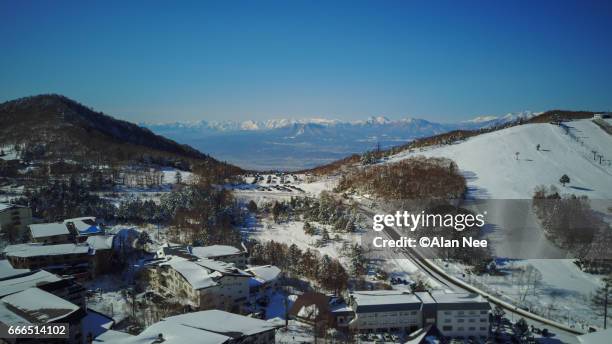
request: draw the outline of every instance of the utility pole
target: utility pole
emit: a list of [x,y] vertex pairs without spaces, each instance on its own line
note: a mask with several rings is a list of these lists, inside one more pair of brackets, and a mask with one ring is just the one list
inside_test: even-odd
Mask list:
[[609,282],[606,282],[605,287],[604,306],[604,331],[607,327],[607,318],[608,300],[609,286]]

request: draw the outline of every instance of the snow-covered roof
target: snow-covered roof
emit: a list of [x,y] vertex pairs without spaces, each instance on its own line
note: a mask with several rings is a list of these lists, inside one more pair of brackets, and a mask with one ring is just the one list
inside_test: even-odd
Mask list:
[[237,268],[233,263],[231,263],[209,259],[197,259],[196,263],[201,266],[214,271],[217,271],[223,274],[238,275],[246,277],[252,276],[246,272],[242,270]]
[[0,212],[1,212],[5,210],[21,207],[24,207],[20,205],[19,205],[4,203],[0,203]]
[[245,271],[250,272],[262,283],[267,283],[275,281],[279,276],[281,272],[280,268],[273,265],[266,265],[262,266],[257,266],[251,267]]
[[28,243],[24,244],[19,244],[6,246],[3,251],[7,256],[22,257],[30,257],[41,256],[56,255],[79,254],[88,254],[90,249],[89,245],[80,245],[72,243],[52,245],[47,245],[32,243]]
[[117,331],[107,332],[96,338],[94,342],[104,342],[122,344],[151,344],[157,340],[159,335],[163,336],[164,344],[222,344],[245,336],[249,336],[273,330],[281,326],[275,323],[217,310],[203,311],[183,314],[166,318],[152,325],[136,336],[117,333]]
[[420,309],[421,301],[417,296],[411,293],[394,290],[379,290],[375,291],[356,291],[350,295],[356,304],[356,308],[357,312],[375,312],[401,310],[416,310]]
[[609,344],[612,337],[612,329],[604,330],[586,334],[585,335],[581,335],[577,337],[581,344]]
[[33,287],[37,287],[46,284],[56,282],[62,280],[58,276],[43,270],[41,270],[27,275],[5,280],[0,281],[0,297],[4,296],[25,290]]
[[303,306],[301,307],[297,315],[297,316],[301,318],[314,320],[315,319],[319,316],[319,310],[316,304],[309,304],[311,305]]
[[76,218],[66,219],[62,222],[66,225],[70,223],[74,224],[75,227],[80,234],[85,235],[89,235],[99,233],[103,232],[102,231],[101,227],[96,224],[96,217],[80,217]]
[[30,231],[33,238],[38,238],[54,236],[63,235],[69,235],[70,232],[64,223],[44,223],[42,224],[33,224],[29,225]]
[[218,285],[217,281],[215,280],[223,275],[221,273],[207,269],[195,262],[177,257],[172,257],[171,259],[160,265],[166,265],[170,266],[186,279],[189,284],[196,290],[207,288]]
[[113,248],[113,245],[114,235],[94,235],[96,236],[91,236],[87,238],[87,241],[86,241],[88,245],[96,250],[108,250]]
[[123,343],[125,344],[130,343],[136,343],[137,341],[136,336],[124,332],[113,330],[108,330],[95,337],[93,343]]
[[167,261],[160,263],[160,266],[170,266],[185,278],[194,289],[202,289],[217,285],[216,280],[224,275],[241,276],[248,277],[252,276],[246,272],[236,268],[234,264],[207,259],[192,260],[176,256],[170,256]]
[[30,269],[16,269],[12,267],[12,266],[8,260],[0,260],[0,280],[1,280],[24,274],[30,272]]
[[202,258],[211,258],[227,256],[240,254],[244,252],[239,249],[232,246],[224,245],[212,245],[210,246],[201,246],[191,247],[191,254],[197,257]]
[[452,310],[453,309],[470,309],[487,310],[491,308],[488,301],[478,294],[466,293],[449,293],[442,291],[436,291],[431,293],[431,295],[436,302],[438,309]]
[[79,311],[79,306],[45,291],[37,288],[31,288],[6,296],[0,299],[0,322],[7,324],[42,324],[59,320],[75,312]]

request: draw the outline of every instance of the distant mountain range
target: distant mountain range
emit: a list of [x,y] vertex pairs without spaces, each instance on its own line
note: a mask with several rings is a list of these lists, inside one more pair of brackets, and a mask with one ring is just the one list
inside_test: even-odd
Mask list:
[[284,118],[261,121],[250,120],[242,121],[236,121],[232,120],[224,121],[207,121],[203,120],[188,122],[167,122],[157,123],[145,122],[139,124],[143,126],[155,130],[174,130],[212,132],[253,131],[261,131],[290,128],[298,128],[302,126],[314,125],[324,127],[357,127],[361,128],[368,127],[382,127],[393,128],[404,127],[433,126],[459,128],[477,128],[485,126],[489,127],[514,122],[520,119],[527,120],[539,114],[529,111],[515,113],[510,113],[504,116],[482,116],[466,121],[447,124],[432,122],[423,119],[407,118],[392,120],[382,116],[371,117],[365,120],[345,121],[323,118],[291,119]]
[[381,116],[355,121],[344,121],[322,118],[298,119],[278,119],[263,121],[224,121],[220,122],[206,121],[162,123],[142,123],[140,124],[156,133],[207,152],[218,158],[246,168],[261,169],[299,169],[312,167],[338,159],[350,154],[359,153],[379,147],[385,148],[405,143],[414,139],[435,135],[458,129],[474,129],[494,127],[522,120],[529,120],[538,114],[527,111],[499,116],[482,116],[466,121],[454,123],[439,123],[423,119],[409,118],[394,120]]

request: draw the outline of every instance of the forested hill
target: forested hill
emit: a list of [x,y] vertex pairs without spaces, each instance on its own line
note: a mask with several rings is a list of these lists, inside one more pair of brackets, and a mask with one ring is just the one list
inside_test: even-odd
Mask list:
[[86,164],[130,164],[139,163],[186,167],[193,169],[209,170],[219,174],[229,175],[241,171],[237,167],[223,163],[189,146],[177,143],[130,122],[119,120],[92,109],[64,96],[51,94],[21,98],[0,104],[0,145],[18,147],[21,157],[26,156],[30,159],[54,161],[61,160],[70,160]]

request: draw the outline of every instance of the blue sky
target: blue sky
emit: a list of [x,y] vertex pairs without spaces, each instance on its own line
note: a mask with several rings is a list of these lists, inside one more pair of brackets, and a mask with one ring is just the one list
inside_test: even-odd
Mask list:
[[332,2],[300,1],[138,2],[1,1],[0,6],[0,101],[41,93],[61,93],[104,112],[136,122],[151,121],[293,118],[320,116],[356,120],[377,114],[395,118],[409,116],[441,121],[455,121],[482,115],[528,110],[539,111],[554,108],[612,110],[612,1],[364,1]]

